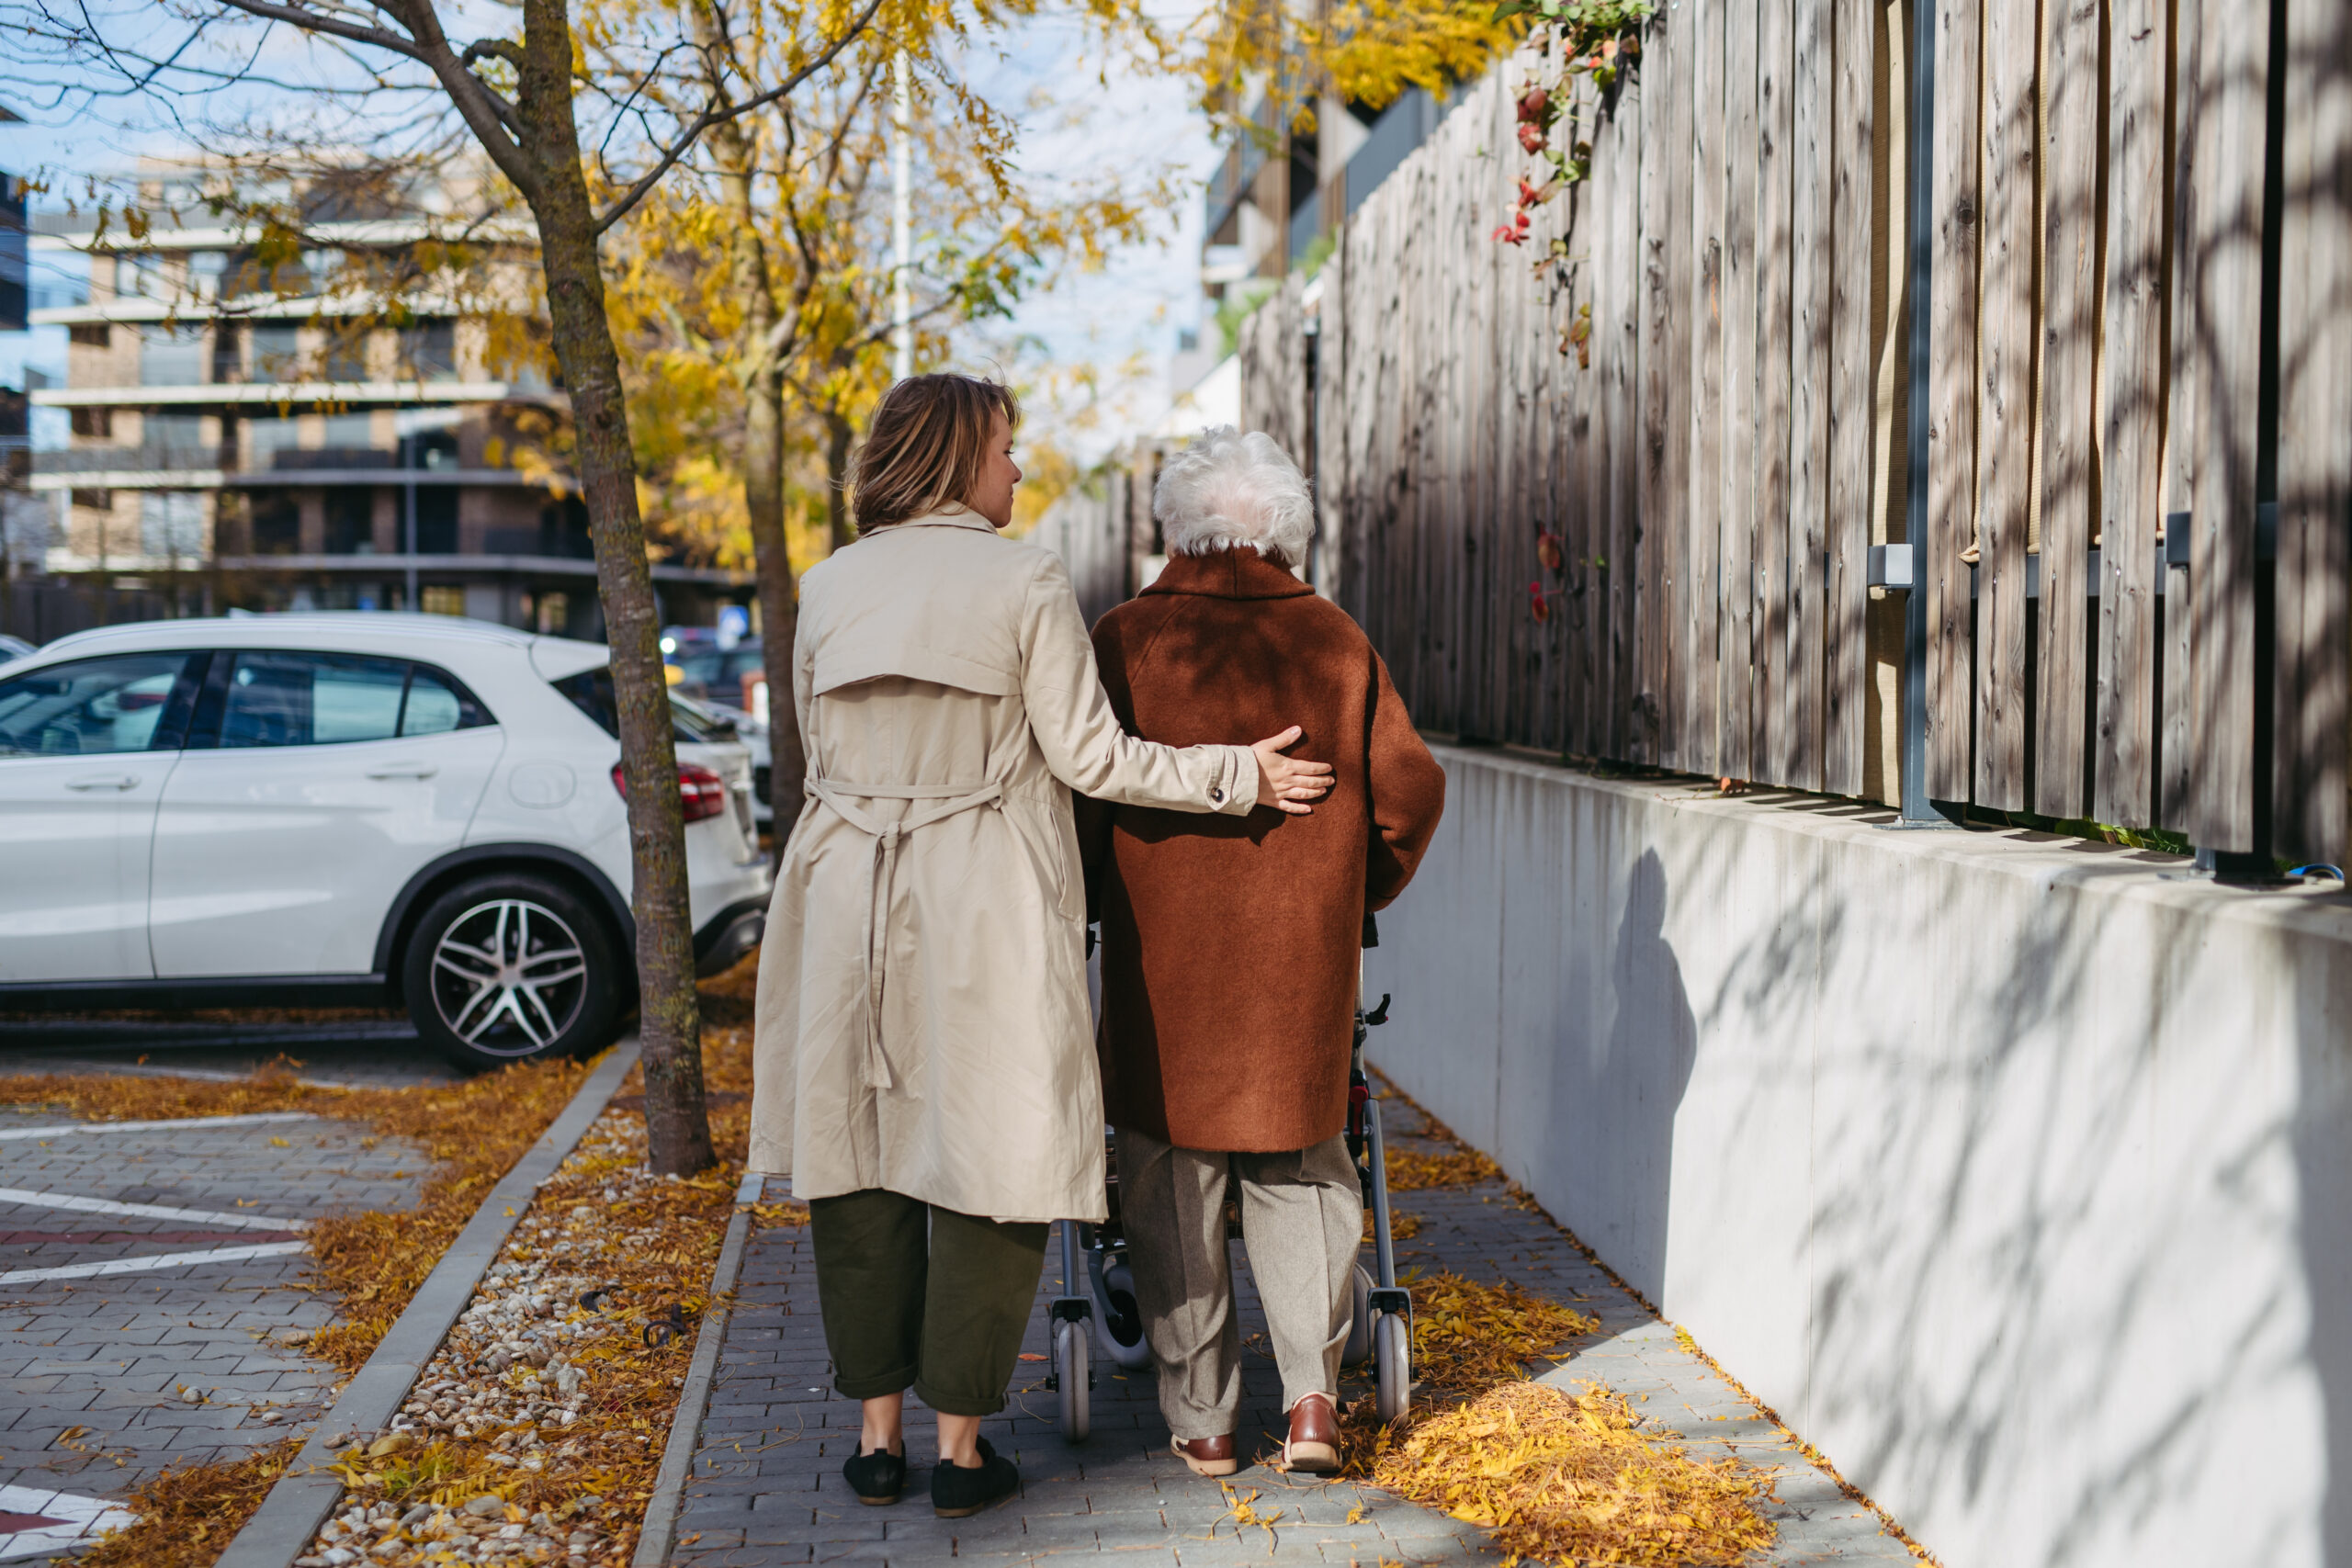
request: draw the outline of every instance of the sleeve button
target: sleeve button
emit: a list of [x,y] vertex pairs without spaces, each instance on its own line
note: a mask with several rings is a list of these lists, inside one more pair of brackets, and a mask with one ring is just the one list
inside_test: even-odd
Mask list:
[[1213,803],[1221,804],[1225,797],[1225,792],[1219,786],[1213,786],[1209,792],[1209,796]]

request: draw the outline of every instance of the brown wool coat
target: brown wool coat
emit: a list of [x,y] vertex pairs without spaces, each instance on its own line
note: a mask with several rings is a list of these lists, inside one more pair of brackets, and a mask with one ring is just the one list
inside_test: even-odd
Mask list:
[[1443,809],[1444,775],[1413,727],[1382,662],[1352,619],[1283,570],[1247,548],[1171,558],[1154,585],[1103,617],[1092,634],[1102,681],[1119,721],[1133,735],[1166,744],[1246,744],[1298,723],[1306,732],[1292,754],[1334,764],[1334,788],[1308,818],[1261,807],[1244,817],[1207,817],[1087,800],[1079,801],[1091,912],[1102,921],[1103,1084],[1109,1121],[1183,1148],[1267,1153],[1304,1148],[1338,1133],[1344,1119],[1363,916],[1393,901],[1408,882]]

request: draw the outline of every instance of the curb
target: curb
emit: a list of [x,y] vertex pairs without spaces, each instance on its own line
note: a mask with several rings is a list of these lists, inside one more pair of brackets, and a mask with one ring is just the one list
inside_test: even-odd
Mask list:
[[729,1316],[729,1299],[738,1278],[752,1217],[751,1208],[763,1195],[765,1178],[749,1173],[739,1187],[735,1207],[711,1280],[710,1300],[698,1325],[695,1352],[668,1436],[652,1497],[649,1504],[630,1568],[663,1568],[673,1546],[684,1484],[690,1477],[695,1449],[716,1376]]
[[362,1368],[356,1373],[254,1514],[219,1558],[215,1568],[287,1568],[305,1551],[345,1490],[321,1434],[383,1427],[390,1421],[524,1213],[541,1182],[552,1175],[599,1116],[639,1055],[634,1040],[610,1050],[560,1114],[485,1198]]

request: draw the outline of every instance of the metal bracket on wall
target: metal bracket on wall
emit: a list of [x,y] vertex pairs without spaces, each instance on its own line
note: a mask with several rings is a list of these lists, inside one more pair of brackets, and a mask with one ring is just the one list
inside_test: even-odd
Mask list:
[[1912,548],[1907,543],[1869,546],[1867,558],[1867,585],[1895,591],[1909,591],[1913,586]]

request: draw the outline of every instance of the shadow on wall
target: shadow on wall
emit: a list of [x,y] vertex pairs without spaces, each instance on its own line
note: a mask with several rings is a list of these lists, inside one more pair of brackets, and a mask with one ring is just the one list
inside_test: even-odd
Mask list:
[[1616,1079],[1611,1097],[1626,1101],[1626,1113],[1615,1128],[1613,1155],[1625,1177],[1625,1209],[1613,1235],[1600,1244],[1606,1257],[1625,1259],[1625,1279],[1655,1303],[1663,1298],[1675,1122],[1696,1060],[1697,1027],[1678,957],[1664,934],[1668,897],[1665,868],[1657,852],[1645,849],[1634,867],[1618,926],[1611,968],[1615,1005],[1605,1053],[1598,1061],[1573,1052],[1559,1053],[1559,1066],[1573,1072],[1580,1060],[1588,1065],[1586,1084],[1558,1083],[1556,1103],[1574,1103],[1574,1097],[1592,1094],[1603,1077]]

